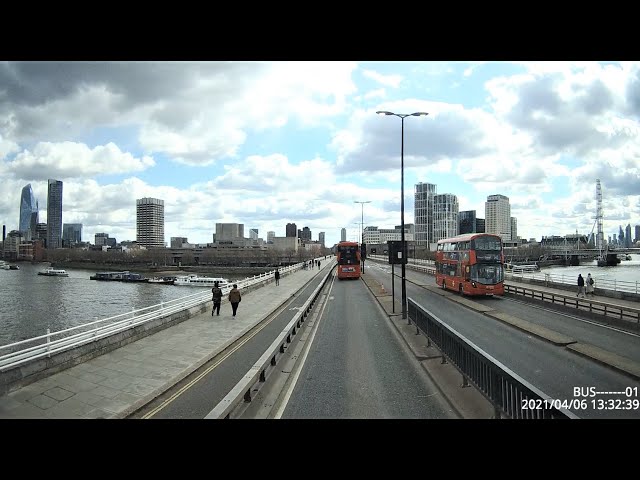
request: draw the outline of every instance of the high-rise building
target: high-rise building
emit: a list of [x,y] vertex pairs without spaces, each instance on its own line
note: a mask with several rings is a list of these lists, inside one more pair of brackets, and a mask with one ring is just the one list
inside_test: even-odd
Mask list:
[[186,237],[170,237],[170,246],[172,249],[176,249],[183,248],[183,244],[187,244],[188,242],[188,238]]
[[437,194],[433,196],[433,242],[446,238],[455,237],[458,233],[458,210],[459,208],[457,196],[452,194]]
[[65,223],[63,226],[63,233],[62,238],[64,247],[70,247],[74,245],[78,244],[82,242],[82,224],[74,223]]
[[273,243],[273,239],[275,236],[275,232],[273,231],[268,231],[267,234],[267,243]]
[[249,238],[252,240],[258,240],[258,234],[259,230],[255,228],[253,228],[249,230]]
[[460,211],[458,214],[458,234],[476,233],[476,210],[470,210],[468,211]]
[[622,226],[619,226],[618,243],[618,245],[623,246],[625,245],[625,234],[622,228]]
[[485,229],[486,233],[495,234],[499,235],[503,240],[511,240],[511,220],[509,198],[500,194],[487,196],[487,200],[485,203]]
[[325,232],[320,232],[318,236],[318,240],[322,247],[326,246],[325,245]]
[[312,237],[312,233],[309,227],[305,226],[302,230],[299,230],[299,237],[302,241],[303,240],[311,241]]
[[216,242],[220,242],[237,241],[244,238],[244,224],[232,223],[216,223]]
[[414,186],[414,212],[415,234],[415,240],[416,244],[429,246],[430,244],[435,242],[433,234],[433,219],[434,195],[436,194],[437,188],[435,184],[425,183],[420,182]]
[[96,233],[94,236],[94,245],[97,246],[103,246],[108,245],[109,234],[105,233]]
[[640,225],[636,225],[635,228],[635,235],[634,242],[639,242],[640,240]]
[[631,232],[631,226],[632,225],[628,224],[625,229],[625,246],[626,248],[630,248],[632,243]]
[[39,240],[46,242],[48,237],[47,236],[48,231],[46,223],[37,223],[35,231],[36,232],[35,237],[34,239]]
[[517,221],[516,217],[510,217],[511,231],[511,240],[516,240],[518,239],[517,232]]
[[341,231],[341,241],[346,241],[346,228],[342,228]]
[[23,187],[21,194],[20,208],[19,229],[25,236],[28,241],[35,237],[35,227],[39,220],[38,203],[34,196],[31,184],[28,184]]
[[287,223],[286,228],[286,237],[296,237],[297,235],[297,225],[294,223]]
[[475,233],[485,233],[486,229],[485,228],[485,219],[480,218],[476,218],[476,228]]
[[47,249],[54,249],[62,247],[62,208],[63,186],[63,182],[49,178],[48,183],[47,210]]
[[137,216],[136,229],[136,240],[138,245],[146,247],[165,247],[164,230],[164,201],[160,199],[145,197],[136,200],[136,212]]

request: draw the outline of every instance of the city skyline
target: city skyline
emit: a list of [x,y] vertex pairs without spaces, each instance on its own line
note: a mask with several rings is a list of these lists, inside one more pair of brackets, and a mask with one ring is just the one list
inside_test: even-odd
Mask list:
[[605,239],[640,222],[640,169],[639,116],[640,62],[128,62],[10,62],[0,65],[0,81],[7,88],[0,100],[0,110],[11,122],[0,123],[0,220],[9,231],[18,228],[21,189],[31,183],[42,221],[46,222],[47,178],[64,181],[63,224],[82,224],[84,241],[103,231],[120,240],[136,240],[135,199],[147,197],[165,200],[165,238],[186,237],[192,243],[209,243],[217,223],[236,223],[284,237],[287,222],[324,234],[328,247],[340,241],[342,227],[351,239],[363,215],[364,224],[388,229],[400,224],[400,119],[375,115],[379,109],[402,113],[429,112],[427,117],[409,117],[404,121],[405,223],[415,223],[413,186],[420,182],[438,185],[438,193],[457,195],[460,212],[472,210],[482,219],[487,195],[507,195],[520,238],[592,232],[596,211],[595,180],[601,178]]

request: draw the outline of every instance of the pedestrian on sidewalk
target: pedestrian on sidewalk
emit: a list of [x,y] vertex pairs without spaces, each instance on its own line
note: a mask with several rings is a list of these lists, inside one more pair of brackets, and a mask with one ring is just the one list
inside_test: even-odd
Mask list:
[[233,284],[233,287],[229,293],[228,298],[229,301],[232,307],[233,317],[235,317],[238,306],[241,301],[241,295],[239,290],[238,289],[237,284]]
[[280,275],[279,270],[276,270],[274,275],[276,287],[277,286],[279,285]]
[[219,282],[215,280],[212,290],[212,298],[213,302],[212,317],[215,311],[218,317],[220,313],[221,302],[222,296],[222,291],[219,287]]
[[594,289],[594,285],[595,283],[593,278],[589,272],[588,274],[585,285],[586,293],[587,295],[591,293],[592,297],[595,296]]
[[578,293],[576,295],[577,297],[581,295],[584,299],[585,297],[585,293],[584,286],[585,288],[585,283],[584,279],[580,273],[577,280],[578,289]]
[[320,267],[321,263],[319,259],[317,262],[318,269],[320,270]]

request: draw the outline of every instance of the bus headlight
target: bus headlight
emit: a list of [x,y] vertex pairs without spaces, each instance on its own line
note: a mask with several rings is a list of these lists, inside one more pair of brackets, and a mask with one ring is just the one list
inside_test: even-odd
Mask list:
[[472,283],[472,287],[474,287],[475,289],[476,285],[476,282],[473,281]]

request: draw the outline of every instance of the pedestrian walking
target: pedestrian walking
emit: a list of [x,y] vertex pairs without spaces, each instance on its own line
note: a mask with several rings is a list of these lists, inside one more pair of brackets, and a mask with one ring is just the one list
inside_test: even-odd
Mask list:
[[241,302],[241,295],[239,290],[238,289],[237,284],[233,284],[233,287],[229,293],[228,298],[229,301],[232,307],[233,316],[235,317],[239,303]]
[[280,276],[279,270],[276,270],[274,274],[275,282],[276,286],[280,285],[279,284]]
[[219,316],[222,297],[222,291],[219,287],[219,283],[220,282],[216,281],[212,290],[212,298],[213,302],[212,317],[216,311],[216,315]]
[[321,263],[319,259],[317,262],[318,269],[320,270],[320,267]]
[[594,289],[595,291],[594,285],[595,283],[593,278],[589,272],[585,283],[585,285],[586,295],[591,294],[593,298],[594,295],[595,297]]
[[576,295],[577,297],[581,295],[584,299],[585,297],[585,291],[584,289],[585,283],[584,279],[580,273],[577,280],[578,289],[578,293]]

